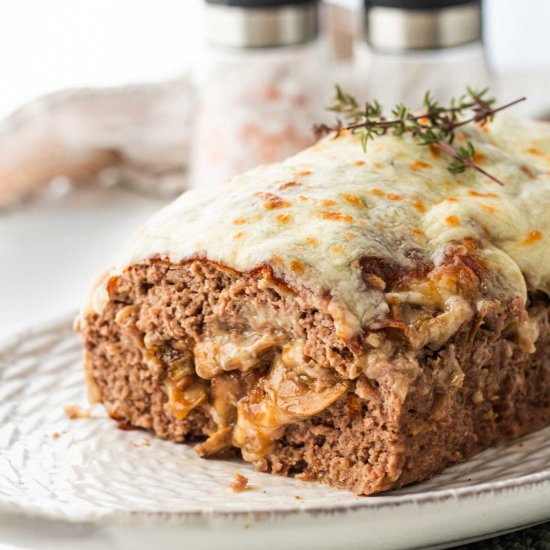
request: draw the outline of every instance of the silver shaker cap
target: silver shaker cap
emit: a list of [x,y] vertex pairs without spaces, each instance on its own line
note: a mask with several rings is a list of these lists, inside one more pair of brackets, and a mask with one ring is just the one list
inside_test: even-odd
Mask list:
[[319,34],[319,0],[207,0],[204,9],[204,33],[206,41],[211,45],[239,48],[264,48],[296,45],[313,41]]
[[482,35],[482,19],[481,4],[479,0],[366,0],[365,5],[365,35],[367,42],[373,49],[389,52],[400,52],[412,50],[439,49],[455,47],[479,41]]

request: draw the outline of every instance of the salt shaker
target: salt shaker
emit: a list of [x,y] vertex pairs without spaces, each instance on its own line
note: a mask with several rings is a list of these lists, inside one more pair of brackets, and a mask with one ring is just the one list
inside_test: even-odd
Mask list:
[[258,165],[278,161],[295,153],[314,142],[312,125],[323,117],[323,108],[331,94],[331,83],[325,55],[326,42],[320,39],[318,0],[206,0],[204,7],[204,22],[205,50],[196,69],[196,80],[198,99],[191,155],[191,187],[213,186],[223,184],[233,176]]
[[480,0],[365,0],[365,32],[356,49],[356,75],[353,90],[358,96],[367,99],[377,99],[390,108],[401,101],[414,108],[418,108],[425,91],[429,89],[435,100],[447,101],[452,97],[461,94],[467,85],[478,89],[491,85],[482,38],[482,12]]

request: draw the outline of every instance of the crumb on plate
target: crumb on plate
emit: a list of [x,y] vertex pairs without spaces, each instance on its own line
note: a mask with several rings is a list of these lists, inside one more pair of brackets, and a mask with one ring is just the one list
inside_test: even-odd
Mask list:
[[91,417],[91,409],[85,409],[79,405],[69,405],[64,407],[64,411],[66,415],[70,419],[83,419]]
[[151,445],[150,440],[145,438],[142,438],[142,439],[130,442],[131,447],[135,448],[148,447]]
[[233,475],[233,482],[229,484],[228,488],[235,492],[242,492],[249,489],[250,487],[248,483],[249,479],[241,474],[237,473]]

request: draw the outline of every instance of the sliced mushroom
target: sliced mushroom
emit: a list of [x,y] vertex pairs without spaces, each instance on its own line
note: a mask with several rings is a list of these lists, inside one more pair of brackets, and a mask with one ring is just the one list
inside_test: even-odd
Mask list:
[[194,449],[201,457],[206,457],[214,455],[231,446],[233,429],[232,425],[220,428],[205,441],[195,446]]
[[275,358],[270,374],[262,378],[258,382],[238,404],[238,418],[233,437],[233,444],[241,448],[245,460],[255,461],[266,455],[272,447],[275,440],[282,436],[285,426],[296,420],[309,417],[322,412],[348,391],[350,382],[341,378],[332,370],[321,367],[303,355],[303,341],[286,345],[282,353]]
[[237,334],[224,332],[217,335],[206,337],[196,343],[194,350],[196,372],[201,378],[210,379],[227,371],[235,370],[246,371],[258,367],[262,356],[272,348],[280,346],[283,338],[273,332],[269,331],[261,334],[254,332],[242,334]]

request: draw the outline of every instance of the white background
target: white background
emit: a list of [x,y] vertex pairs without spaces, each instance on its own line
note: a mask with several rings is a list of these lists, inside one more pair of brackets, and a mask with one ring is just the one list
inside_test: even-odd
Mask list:
[[170,78],[187,67],[193,59],[199,36],[199,16],[200,0],[0,0],[0,117],[21,104],[39,95],[66,87],[112,85],[130,82]]
[[[0,117],[32,98],[64,87],[109,85],[171,77],[189,66],[197,56],[201,0],[0,0]],[[485,5],[487,43],[492,64],[498,71],[550,69],[550,0],[486,0]],[[347,6],[359,6],[362,0],[333,0]]]

